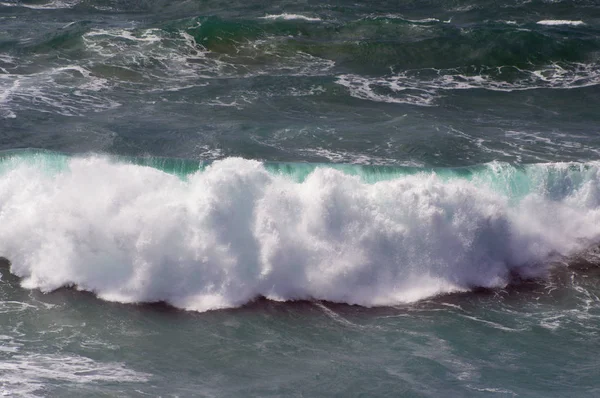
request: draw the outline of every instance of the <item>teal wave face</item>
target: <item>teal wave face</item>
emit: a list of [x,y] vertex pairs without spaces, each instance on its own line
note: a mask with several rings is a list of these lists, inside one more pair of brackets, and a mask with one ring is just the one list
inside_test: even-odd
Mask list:
[[[500,162],[456,168],[432,168],[416,167],[370,166],[349,164],[273,162],[262,162],[263,167],[271,174],[284,176],[298,183],[304,182],[316,169],[330,169],[339,171],[347,175],[359,177],[361,181],[371,184],[409,176],[419,175],[425,178],[430,175],[443,181],[464,180],[480,186],[488,187],[498,194],[508,197],[513,201],[518,201],[530,194],[538,194],[549,199],[559,201],[572,194],[587,184],[595,184],[600,168],[599,162],[577,163],[554,163],[515,165]],[[16,166],[25,164],[37,167],[50,174],[68,171],[71,160],[83,156],[62,154],[55,152],[31,149],[4,151],[0,154],[0,173],[6,173]],[[203,172],[214,161],[204,161],[146,156],[147,157],[131,157],[111,155],[96,155],[90,154],[82,157],[103,157],[117,164],[126,164],[149,167],[186,179],[198,172]]]

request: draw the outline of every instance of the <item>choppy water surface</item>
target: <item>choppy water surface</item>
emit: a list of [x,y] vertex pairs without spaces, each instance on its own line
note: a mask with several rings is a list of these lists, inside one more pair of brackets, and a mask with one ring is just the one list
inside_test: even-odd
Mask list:
[[590,0],[286,2],[234,1],[6,0],[0,3],[0,376],[0,394],[15,396],[518,396],[599,396],[600,300],[597,247],[600,242],[600,118],[600,4]]

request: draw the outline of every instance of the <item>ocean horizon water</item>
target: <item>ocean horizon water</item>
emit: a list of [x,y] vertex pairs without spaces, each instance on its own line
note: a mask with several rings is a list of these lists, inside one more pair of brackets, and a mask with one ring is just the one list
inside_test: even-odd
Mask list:
[[595,0],[268,1],[122,0],[1,0],[0,5],[0,396],[19,397],[488,397],[600,397],[600,116],[600,3]]

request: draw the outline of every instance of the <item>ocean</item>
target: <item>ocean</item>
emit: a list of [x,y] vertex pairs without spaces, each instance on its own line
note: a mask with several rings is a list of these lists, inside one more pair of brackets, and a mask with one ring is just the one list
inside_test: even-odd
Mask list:
[[370,0],[280,1],[246,0],[1,0],[0,11],[0,396],[19,397],[600,397],[600,3],[596,0]]

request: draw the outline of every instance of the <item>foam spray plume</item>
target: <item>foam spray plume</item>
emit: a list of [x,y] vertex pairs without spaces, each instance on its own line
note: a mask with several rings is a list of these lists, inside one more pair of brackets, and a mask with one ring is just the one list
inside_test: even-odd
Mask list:
[[22,278],[22,286],[48,292],[67,285],[93,292],[102,299],[127,303],[164,301],[180,308],[199,311],[240,306],[260,296],[275,300],[317,299],[367,306],[396,305],[450,292],[505,286],[513,276],[532,278],[546,276],[553,258],[573,255],[600,241],[600,168],[598,164],[542,164],[517,167],[497,162],[468,169],[392,169],[385,173],[367,167],[286,165],[277,166],[231,157],[178,175],[131,161],[101,156],[70,157],[52,153],[21,153],[2,157],[0,172],[0,255],[10,260],[12,273]]

